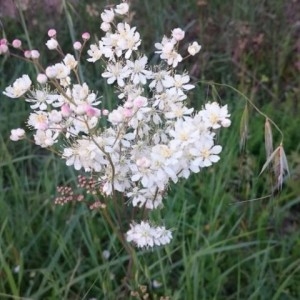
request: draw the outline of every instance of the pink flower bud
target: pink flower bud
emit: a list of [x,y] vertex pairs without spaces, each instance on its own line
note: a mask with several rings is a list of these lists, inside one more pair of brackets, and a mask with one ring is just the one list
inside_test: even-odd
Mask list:
[[24,53],[24,57],[30,59],[31,57],[31,51],[30,50],[26,50]]
[[101,115],[101,111],[100,110],[89,105],[87,105],[85,109],[85,111],[87,115],[87,116],[91,117],[95,116],[99,117]]
[[62,105],[61,108],[61,112],[63,117],[67,117],[71,115],[72,111],[70,108],[69,104],[66,103]]
[[76,41],[73,45],[74,49],[76,50],[80,50],[82,46],[82,44],[78,41]]
[[88,32],[84,32],[82,35],[83,40],[89,40],[90,38],[90,34]]
[[0,54],[4,54],[4,53],[8,52],[8,46],[5,44],[0,44]]
[[12,46],[15,48],[20,48],[22,46],[22,42],[18,39],[14,39],[12,43]]
[[31,53],[31,58],[34,59],[38,59],[40,56],[40,54],[38,50],[32,50]]
[[124,103],[124,107],[128,109],[132,108],[133,107],[133,103],[131,101],[127,101]]
[[7,45],[7,39],[3,38],[4,39],[0,39],[0,45]]
[[48,35],[51,39],[52,38],[56,36],[56,30],[54,29],[49,29],[48,31]]
[[37,80],[40,84],[45,84],[46,83],[48,79],[46,75],[41,73],[39,75],[38,73]]
[[138,96],[136,99],[135,98],[133,102],[135,107],[136,106],[138,108],[142,107],[147,105],[147,99],[146,97]]
[[133,116],[133,110],[131,109],[125,108],[123,111],[123,113],[124,117],[129,118]]
[[102,110],[102,115],[107,116],[109,114],[109,110],[105,109]]

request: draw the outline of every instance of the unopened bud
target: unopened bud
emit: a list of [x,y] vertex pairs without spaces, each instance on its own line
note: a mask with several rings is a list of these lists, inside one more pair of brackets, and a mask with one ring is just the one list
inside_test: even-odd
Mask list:
[[40,84],[45,84],[46,83],[48,79],[46,75],[41,73],[39,75],[38,73],[37,80]]
[[82,44],[78,41],[76,41],[73,45],[74,49],[76,50],[80,50],[82,46]]
[[90,38],[90,34],[87,32],[83,33],[82,36],[83,40],[89,40]]
[[4,54],[4,53],[8,52],[8,46],[5,44],[0,44],[0,54]]
[[31,57],[31,51],[30,50],[26,50],[24,53],[24,57],[28,59],[32,58]]
[[13,40],[12,45],[14,48],[20,48],[22,46],[22,42],[18,39],[14,39],[16,40]]
[[34,59],[38,59],[40,56],[40,54],[38,50],[32,50],[31,53],[31,58]]
[[49,29],[48,31],[48,35],[51,39],[52,38],[56,36],[56,30],[54,29]]

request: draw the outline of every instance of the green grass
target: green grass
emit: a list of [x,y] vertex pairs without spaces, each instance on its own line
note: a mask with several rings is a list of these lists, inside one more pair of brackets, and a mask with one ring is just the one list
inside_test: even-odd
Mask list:
[[[135,275],[135,285],[147,285],[152,300],[168,295],[172,299],[227,299],[295,300],[300,298],[299,216],[300,212],[299,167],[300,162],[299,153],[299,79],[293,64],[296,60],[293,15],[288,15],[285,0],[267,1],[229,1],[214,0],[200,6],[194,1],[134,1],[135,23],[145,41],[144,47],[153,51],[153,44],[175,27],[188,27],[187,41],[198,39],[204,48],[199,57],[187,61],[186,69],[192,68],[194,80],[209,80],[234,86],[246,95],[278,124],[285,134],[284,144],[291,168],[291,178],[286,181],[282,192],[273,197],[249,201],[270,194],[273,183],[268,174],[258,175],[265,160],[263,136],[264,119],[254,111],[250,111],[249,135],[244,152],[239,151],[240,122],[245,103],[241,96],[222,86],[217,88],[222,104],[228,104],[233,117],[232,126],[222,132],[218,138],[224,149],[219,164],[171,187],[164,209],[155,216],[164,220],[166,226],[175,229],[172,243],[165,248],[137,251],[139,266]],[[23,141],[16,143],[9,142],[9,129],[21,126],[26,119],[28,108],[24,102],[0,97],[0,299],[119,299],[131,299],[121,292],[121,282],[126,273],[128,256],[104,220],[81,205],[59,207],[54,205],[56,185],[75,184],[76,174],[57,157]],[[69,4],[57,24],[62,42],[67,45],[74,34],[79,38],[82,31],[98,32],[98,19],[93,21],[86,15],[84,3],[80,3],[75,9]],[[26,65],[0,57],[0,91],[22,73],[34,74],[34,70]],[[112,90],[104,85],[96,67],[90,65],[83,69],[83,75],[92,87],[104,94],[104,99],[112,98]],[[200,83],[190,100],[197,109],[214,95],[211,88]],[[9,38],[25,34],[19,23],[3,19],[4,28]],[[45,37],[31,34],[30,39],[33,45],[40,45]],[[236,54],[236,61],[232,60],[233,53],[244,39],[247,45]],[[257,46],[252,40],[260,34],[264,33],[263,42]],[[103,250],[109,250],[112,256],[107,260],[102,257]],[[153,279],[163,284],[158,288],[152,288]],[[68,20],[74,24],[74,29],[65,25]],[[281,138],[275,132],[275,140],[278,144]],[[13,271],[19,265],[19,272]]]

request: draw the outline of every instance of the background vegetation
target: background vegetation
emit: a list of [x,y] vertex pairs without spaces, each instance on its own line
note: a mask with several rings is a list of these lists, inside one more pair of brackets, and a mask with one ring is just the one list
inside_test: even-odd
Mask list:
[[[175,27],[181,27],[187,31],[186,45],[195,38],[203,47],[199,56],[188,60],[184,67],[191,72],[194,81],[212,81],[233,86],[244,94],[273,119],[284,132],[284,146],[288,158],[291,175],[284,183],[282,192],[273,193],[271,197],[254,201],[244,201],[271,195],[275,180],[268,174],[258,176],[265,161],[264,132],[264,119],[249,107],[249,130],[245,149],[240,150],[240,126],[245,104],[241,95],[224,86],[217,87],[217,94],[208,86],[200,82],[191,99],[191,105],[198,108],[214,97],[231,108],[233,124],[218,137],[224,148],[220,162],[216,166],[172,187],[162,214],[167,226],[174,228],[174,240],[167,248],[139,251],[140,268],[136,276],[136,290],[141,295],[132,299],[143,299],[143,289],[138,284],[146,286],[151,300],[168,296],[172,299],[260,299],[285,300],[300,299],[300,239],[299,235],[300,193],[299,95],[300,45],[300,1],[268,0],[209,0],[165,0],[132,0],[133,20],[143,38],[144,47],[150,56],[154,49],[153,44]],[[124,276],[128,257],[99,215],[80,205],[59,207],[53,206],[57,185],[75,184],[76,174],[55,156],[23,141],[14,143],[9,140],[10,129],[24,125],[29,107],[23,101],[8,99],[2,95],[0,103],[0,299],[130,299],[119,290]],[[109,1],[80,1],[76,2],[56,1],[58,6],[46,18],[32,6],[14,18],[2,15],[2,32],[10,40],[18,36],[46,53],[45,43],[49,26],[55,26],[64,49],[71,48],[72,42],[87,30],[100,38],[98,13]],[[0,57],[0,91],[23,73],[34,75],[34,69],[12,58]],[[105,85],[96,67],[88,64],[83,70],[86,79],[93,88],[104,94],[104,99],[112,99],[112,92]],[[275,133],[274,140],[278,144],[281,138]],[[108,259],[102,253],[107,250],[111,253]],[[55,58],[48,55],[49,62]]]

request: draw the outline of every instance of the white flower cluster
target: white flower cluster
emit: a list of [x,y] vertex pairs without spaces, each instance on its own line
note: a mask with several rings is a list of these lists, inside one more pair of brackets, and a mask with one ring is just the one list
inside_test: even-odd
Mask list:
[[152,226],[147,222],[142,221],[140,224],[131,224],[131,228],[127,233],[127,241],[129,242],[133,242],[139,247],[150,247],[164,245],[169,244],[172,238],[172,234],[170,230],[168,230],[163,226]]
[[[151,210],[162,207],[170,184],[210,166],[218,161],[222,147],[215,144],[216,131],[221,127],[228,127],[230,123],[227,106],[220,106],[217,102],[206,103],[201,111],[197,112],[186,106],[187,92],[194,88],[187,73],[180,73],[175,69],[183,59],[178,52],[178,44],[184,38],[185,32],[178,28],[174,29],[170,38],[164,36],[161,42],[154,44],[162,61],[159,65],[149,65],[147,56],[138,52],[141,42],[140,35],[135,28],[124,22],[115,23],[115,19],[128,12],[128,5],[125,1],[114,9],[105,10],[101,15],[103,21],[101,27],[105,34],[98,43],[90,45],[88,62],[100,61],[106,65],[101,77],[106,78],[108,84],[115,84],[120,104],[111,111],[99,108],[100,100],[96,93],[92,92],[86,83],[74,82],[77,78],[77,62],[72,54],[66,54],[62,61],[47,67],[38,77],[39,87],[32,89],[29,77],[25,74],[4,92],[8,97],[15,98],[26,94],[25,98],[33,110],[28,119],[28,125],[35,130],[34,142],[41,147],[50,147],[62,139],[64,147],[60,154],[68,166],[96,174],[101,185],[103,194],[111,195],[116,191],[121,192],[132,206]],[[126,236],[128,241],[133,242],[139,247],[151,247],[155,245],[164,245],[170,242],[172,235],[165,227],[153,226],[147,221],[143,221],[139,224],[133,223]],[[53,29],[46,47],[52,50],[60,49]],[[195,42],[188,47],[189,55],[194,55],[202,48]],[[99,125],[102,118],[108,119],[110,126],[104,128]],[[23,132],[13,132],[13,141],[24,136]]]

